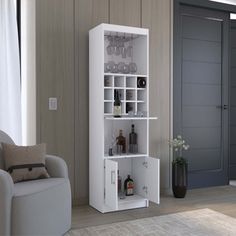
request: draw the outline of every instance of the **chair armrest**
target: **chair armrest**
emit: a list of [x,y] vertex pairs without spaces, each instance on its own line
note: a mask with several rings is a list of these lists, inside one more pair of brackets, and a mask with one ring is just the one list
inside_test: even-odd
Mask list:
[[68,178],[68,169],[65,161],[61,158],[57,156],[51,155],[46,155],[45,164],[48,172],[50,176],[51,177]]
[[0,170],[0,220],[0,235],[10,235],[11,225],[11,211],[12,199],[14,192],[14,184],[11,176],[5,171],[1,169]]

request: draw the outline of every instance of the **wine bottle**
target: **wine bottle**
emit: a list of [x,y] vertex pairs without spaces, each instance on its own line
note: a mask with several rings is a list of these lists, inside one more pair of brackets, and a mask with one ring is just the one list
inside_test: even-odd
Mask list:
[[121,192],[122,180],[122,179],[120,175],[119,174],[119,169],[118,171],[118,194],[122,193]]
[[113,113],[114,117],[121,117],[121,102],[119,96],[118,90],[115,90],[114,93],[114,102]]
[[122,130],[119,131],[119,135],[116,139],[117,149],[117,154],[126,153],[126,139],[123,135],[123,134]]
[[134,182],[130,177],[130,176],[129,174],[127,178],[124,182],[124,187],[125,195],[128,196],[134,195]]
[[139,77],[138,76],[137,83],[137,87],[140,88],[145,88],[146,86],[146,82],[145,78]]
[[138,152],[137,139],[137,133],[135,133],[134,128],[134,124],[132,124],[131,129],[131,133],[129,135],[129,152],[132,153],[136,153]]

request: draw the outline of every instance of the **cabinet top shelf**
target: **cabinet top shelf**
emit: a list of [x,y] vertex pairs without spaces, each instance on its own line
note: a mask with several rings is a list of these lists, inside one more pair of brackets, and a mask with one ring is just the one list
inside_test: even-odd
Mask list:
[[149,155],[140,153],[136,154],[132,154],[130,153],[128,154],[116,155],[116,154],[112,156],[106,155],[105,154],[104,158],[111,159],[116,159],[129,158],[146,157]]
[[116,73],[104,73],[104,76],[118,76],[123,77],[121,76],[126,77],[147,77],[147,75],[141,74],[130,74]]
[[104,119],[109,120],[155,120],[159,118],[157,117],[128,117],[130,116],[122,117],[117,117],[109,116],[105,116]]
[[128,26],[119,25],[103,23],[99,25],[90,30],[90,31],[99,30],[104,32],[108,34],[113,33],[111,32],[119,33],[119,32],[123,34],[124,33],[135,35],[147,36],[149,31],[148,29],[144,28],[140,28]]

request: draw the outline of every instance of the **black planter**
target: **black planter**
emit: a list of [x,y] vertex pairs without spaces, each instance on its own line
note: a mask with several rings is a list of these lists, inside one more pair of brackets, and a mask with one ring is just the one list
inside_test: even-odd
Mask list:
[[176,163],[172,163],[172,187],[173,193],[176,198],[184,198],[186,194],[187,188],[187,163],[180,163],[182,164]]

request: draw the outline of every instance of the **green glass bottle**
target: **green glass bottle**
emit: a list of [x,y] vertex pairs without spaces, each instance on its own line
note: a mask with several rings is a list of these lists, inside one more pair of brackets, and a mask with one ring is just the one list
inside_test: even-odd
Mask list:
[[114,102],[113,113],[114,117],[121,117],[121,102],[119,96],[118,90],[115,90],[114,93]]

